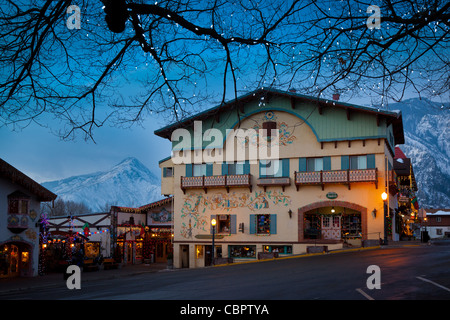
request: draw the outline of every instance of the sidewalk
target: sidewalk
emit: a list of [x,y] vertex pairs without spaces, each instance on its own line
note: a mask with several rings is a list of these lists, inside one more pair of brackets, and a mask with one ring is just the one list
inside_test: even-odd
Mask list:
[[[23,291],[35,288],[58,286],[65,283],[64,277],[63,273],[50,273],[42,276],[9,278],[0,279],[0,294],[16,291]],[[136,265],[127,265],[117,269],[82,272],[81,275],[82,282],[111,279],[145,273],[159,272],[166,270],[168,271],[172,269],[167,269],[167,262],[162,263],[153,263],[149,265],[142,264]]]

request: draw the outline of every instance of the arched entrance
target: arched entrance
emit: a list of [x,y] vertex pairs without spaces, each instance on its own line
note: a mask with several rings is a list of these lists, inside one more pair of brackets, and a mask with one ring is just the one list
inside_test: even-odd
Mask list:
[[313,203],[298,209],[298,238],[299,242],[305,242],[314,241],[325,242],[329,241],[334,242],[338,242],[350,236],[355,237],[359,237],[363,240],[367,239],[367,208],[350,202],[331,200]]
[[32,250],[30,245],[25,243],[19,242],[9,242],[0,244],[0,278],[14,277],[23,276],[30,276],[32,272],[32,263],[31,259],[32,255]]

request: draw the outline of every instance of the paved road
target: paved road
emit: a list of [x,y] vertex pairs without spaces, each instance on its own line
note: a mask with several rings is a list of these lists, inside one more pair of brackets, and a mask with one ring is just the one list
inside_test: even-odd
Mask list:
[[[187,269],[144,274],[115,279],[82,282],[80,290],[68,290],[63,281],[60,286],[0,295],[0,299],[52,299],[144,300],[181,300],[185,301],[202,300],[250,300],[254,301],[283,300],[410,300],[427,299],[450,300],[450,246],[413,246],[415,247],[385,248],[345,253],[340,253],[219,267],[196,269]],[[367,268],[371,265],[380,266],[381,276],[381,289],[367,289],[366,282],[368,277]]]

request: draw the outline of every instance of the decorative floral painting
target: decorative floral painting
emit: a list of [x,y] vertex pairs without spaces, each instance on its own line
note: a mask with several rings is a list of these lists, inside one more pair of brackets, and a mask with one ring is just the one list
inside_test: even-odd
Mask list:
[[282,192],[274,191],[267,192],[262,191],[251,193],[235,193],[237,192],[227,193],[223,192],[211,195],[198,192],[190,193],[184,198],[184,203],[181,212],[181,219],[189,218],[189,223],[183,222],[181,228],[181,235],[186,238],[191,238],[193,229],[200,231],[209,232],[205,229],[208,225],[208,218],[205,214],[206,210],[218,212],[222,211],[227,212],[240,208],[247,208],[253,211],[270,208],[271,205],[276,205],[287,206],[291,204],[291,199]]
[[268,121],[273,121],[277,123],[279,138],[278,143],[272,143],[275,145],[286,146],[293,143],[293,141],[298,138],[293,134],[292,130],[286,122],[277,121],[278,119],[275,113],[271,111],[265,113],[263,117],[255,120],[256,124],[252,127],[256,132],[256,139],[253,139],[255,137],[251,137],[252,139],[246,139],[246,145],[251,141],[258,141],[261,143],[259,140],[259,130],[263,128],[261,123]]

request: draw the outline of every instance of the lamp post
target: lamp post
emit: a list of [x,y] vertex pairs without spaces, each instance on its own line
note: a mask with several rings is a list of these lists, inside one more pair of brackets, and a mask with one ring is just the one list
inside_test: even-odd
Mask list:
[[385,192],[383,192],[381,196],[381,197],[383,201],[384,223],[384,239],[383,244],[386,245],[387,245],[388,240],[387,239],[387,206],[386,201],[388,197],[387,193]]
[[211,221],[212,229],[212,252],[211,257],[212,257],[211,261],[211,265],[214,265],[214,259],[215,243],[215,233],[216,219],[212,219]]

